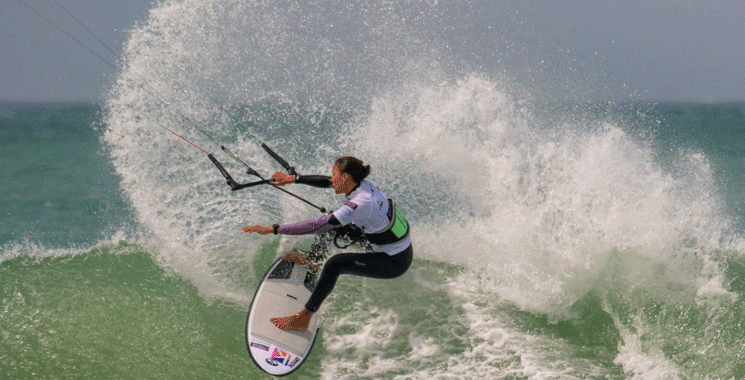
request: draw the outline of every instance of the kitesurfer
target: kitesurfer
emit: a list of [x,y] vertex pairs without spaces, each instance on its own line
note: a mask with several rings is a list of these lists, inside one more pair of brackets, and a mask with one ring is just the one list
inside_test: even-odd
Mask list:
[[[276,327],[286,331],[307,331],[312,316],[331,292],[340,274],[347,274],[380,279],[390,279],[398,277],[407,271],[412,261],[413,253],[409,233],[409,224],[397,208],[395,202],[387,197],[371,182],[365,179],[370,174],[370,167],[357,158],[348,156],[337,159],[333,166],[331,177],[320,175],[297,176],[278,172],[273,175],[274,185],[280,186],[292,183],[306,184],[311,186],[325,188],[332,187],[336,194],[346,194],[346,203],[335,211],[319,218],[290,224],[269,226],[253,225],[243,228],[241,233],[297,235],[314,234],[325,232],[353,223],[361,228],[373,252],[365,253],[342,253],[332,256],[324,265],[316,287],[302,310],[298,314],[270,319]],[[287,252],[283,257],[289,261],[309,265],[313,264],[311,258],[299,251]]]

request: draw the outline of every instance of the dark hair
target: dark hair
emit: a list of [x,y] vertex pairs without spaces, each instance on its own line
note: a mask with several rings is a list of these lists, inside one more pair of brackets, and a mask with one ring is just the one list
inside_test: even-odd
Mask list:
[[370,171],[370,166],[365,164],[360,160],[354,157],[350,156],[345,156],[337,159],[335,164],[338,168],[340,172],[350,174],[355,182],[359,184],[369,175]]

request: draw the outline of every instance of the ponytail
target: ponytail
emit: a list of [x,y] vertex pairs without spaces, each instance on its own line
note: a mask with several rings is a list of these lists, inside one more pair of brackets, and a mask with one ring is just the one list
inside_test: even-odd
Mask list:
[[350,174],[355,182],[359,184],[369,175],[370,171],[370,165],[366,165],[360,160],[354,157],[350,156],[345,156],[337,159],[335,164],[338,168],[340,172]]

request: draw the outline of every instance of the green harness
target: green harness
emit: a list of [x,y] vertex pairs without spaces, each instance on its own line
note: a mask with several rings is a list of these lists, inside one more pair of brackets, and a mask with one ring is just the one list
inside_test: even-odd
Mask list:
[[400,242],[406,238],[409,234],[410,230],[408,222],[401,212],[397,208],[394,200],[389,199],[389,204],[391,217],[388,226],[381,231],[371,234],[367,234],[365,235],[370,243],[380,246],[392,245]]

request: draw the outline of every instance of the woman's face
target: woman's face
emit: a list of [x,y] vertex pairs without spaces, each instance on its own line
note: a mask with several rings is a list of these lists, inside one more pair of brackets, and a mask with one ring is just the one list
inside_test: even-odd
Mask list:
[[355,186],[354,182],[349,174],[341,172],[338,168],[337,165],[333,165],[332,170],[331,182],[336,194],[347,194]]

